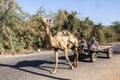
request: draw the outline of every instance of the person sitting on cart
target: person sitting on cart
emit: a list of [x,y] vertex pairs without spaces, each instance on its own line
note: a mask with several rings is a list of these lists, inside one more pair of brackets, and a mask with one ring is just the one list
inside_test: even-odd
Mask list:
[[80,42],[80,49],[82,50],[87,49],[87,43],[85,39],[83,38]]
[[96,37],[92,37],[91,42],[90,40],[89,48],[93,49],[93,50],[98,48],[98,43],[95,38]]
[[91,41],[90,42],[91,46],[94,45],[98,45],[98,43],[95,38],[96,37],[92,37]]

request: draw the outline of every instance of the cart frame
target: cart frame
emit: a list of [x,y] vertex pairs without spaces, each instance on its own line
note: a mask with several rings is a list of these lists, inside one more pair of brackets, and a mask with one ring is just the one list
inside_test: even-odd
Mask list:
[[113,49],[114,45],[112,44],[99,44],[97,48],[96,49],[92,49],[88,48],[83,50],[85,51],[83,51],[80,49],[78,49],[79,54],[81,54],[86,55],[90,57],[90,61],[93,62],[95,62],[97,58],[99,52],[100,53],[106,53],[107,58],[110,59],[111,58],[113,53]]

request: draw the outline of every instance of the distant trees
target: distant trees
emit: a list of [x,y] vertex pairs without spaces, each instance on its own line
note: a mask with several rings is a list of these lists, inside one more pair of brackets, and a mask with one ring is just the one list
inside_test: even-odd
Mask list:
[[113,25],[111,26],[112,28],[115,32],[116,33],[116,37],[117,41],[120,41],[120,22],[118,21],[113,22]]
[[30,15],[22,10],[22,9],[17,3],[15,0],[1,0],[0,3],[0,43],[0,53],[6,53],[4,52],[11,53],[17,53],[22,51],[23,50],[33,50],[39,48],[40,48],[44,49],[49,48],[46,44],[45,35],[41,19],[42,16],[48,16],[48,14],[50,18],[52,18],[51,30],[53,35],[57,33],[59,31],[64,30],[64,29],[69,31],[76,36],[79,40],[84,37],[88,42],[92,36],[95,36],[99,43],[110,42],[115,42],[120,41],[120,22],[118,21],[113,22],[113,24],[109,26],[105,26],[101,24],[94,24],[94,22],[87,17],[83,20],[77,17],[77,12],[75,11],[69,12],[65,10],[61,10],[61,8],[57,13],[47,12],[46,13],[45,8],[41,7],[40,8],[35,14],[31,15]]

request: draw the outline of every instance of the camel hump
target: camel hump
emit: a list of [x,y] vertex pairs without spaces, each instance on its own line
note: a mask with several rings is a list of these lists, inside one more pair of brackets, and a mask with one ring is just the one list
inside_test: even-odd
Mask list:
[[68,37],[68,43],[69,43],[75,46],[76,47],[78,47],[78,41],[76,37],[68,31],[67,30],[63,30],[61,31],[64,36]]
[[62,30],[62,31],[57,33],[58,36],[70,36],[72,34],[70,32],[66,30]]
[[63,30],[61,31],[64,36],[70,36],[70,32],[66,30]]
[[62,30],[62,31],[57,33],[57,36],[63,36],[67,37],[68,41],[67,39],[68,43],[73,44],[75,45],[73,46],[78,46],[78,41],[75,36],[68,31],[66,30]]

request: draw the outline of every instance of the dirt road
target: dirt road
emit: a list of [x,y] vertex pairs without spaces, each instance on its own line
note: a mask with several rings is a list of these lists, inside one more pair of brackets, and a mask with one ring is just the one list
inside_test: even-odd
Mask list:
[[[62,52],[60,51],[61,54],[59,54],[59,62],[58,69],[56,74],[50,74],[50,71],[53,69],[54,65],[54,61],[55,57],[54,56],[53,51],[49,52],[42,52],[35,54],[24,55],[11,57],[0,57],[0,80],[120,80],[120,43],[119,43],[115,45],[114,49],[114,53],[111,59],[107,59],[105,54],[100,54],[100,55],[95,63],[91,63],[88,58],[83,59],[83,57],[80,57],[79,60],[78,67],[73,69],[74,70],[69,70],[69,68],[65,60],[65,58]],[[71,51],[69,51],[69,58],[73,61],[72,59],[73,55]]]

